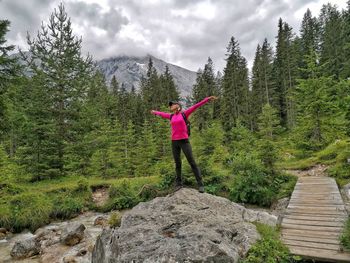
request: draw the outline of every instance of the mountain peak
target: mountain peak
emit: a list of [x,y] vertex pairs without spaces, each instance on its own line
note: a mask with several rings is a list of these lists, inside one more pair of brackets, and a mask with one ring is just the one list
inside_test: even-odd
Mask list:
[[176,85],[182,97],[185,97],[191,94],[192,88],[196,80],[196,72],[191,71],[181,67],[168,63],[149,54],[143,56],[133,56],[123,55],[115,56],[97,61],[97,66],[105,76],[105,77],[108,82],[115,76],[119,83],[124,83],[127,89],[131,89],[132,85],[138,90],[140,86],[141,77],[146,75],[148,67],[149,58],[152,59],[154,67],[159,74],[163,74],[167,65]]

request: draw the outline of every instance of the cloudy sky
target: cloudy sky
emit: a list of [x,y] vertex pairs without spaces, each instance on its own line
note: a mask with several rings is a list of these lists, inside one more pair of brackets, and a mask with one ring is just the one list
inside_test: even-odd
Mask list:
[[251,66],[257,44],[262,42],[265,37],[274,45],[277,32],[277,24],[279,17],[290,24],[298,34],[301,19],[307,8],[311,10],[313,15],[318,15],[322,4],[329,2],[337,5],[341,9],[346,7],[347,0],[63,0],[0,0],[0,19],[7,19],[11,21],[11,27],[7,37],[9,42],[26,50],[26,42],[25,38],[27,30],[32,36],[38,30],[42,21],[47,21],[50,14],[60,2],[64,3],[67,11],[72,20],[74,32],[83,38],[83,51],[91,53],[95,59],[100,59],[123,54],[136,56],[151,54],[166,61],[195,71],[204,65],[209,55],[213,59],[216,70],[223,70],[226,47],[232,35],[239,41],[242,53],[247,59]]

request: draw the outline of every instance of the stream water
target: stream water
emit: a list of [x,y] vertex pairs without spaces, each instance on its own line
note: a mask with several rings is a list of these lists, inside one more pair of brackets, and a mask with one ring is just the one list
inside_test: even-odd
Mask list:
[[[42,229],[64,229],[69,223],[75,222],[84,224],[86,228],[85,233],[85,237],[83,240],[82,244],[77,245],[72,247],[65,246],[58,243],[58,244],[49,247],[49,255],[46,255],[46,259],[50,259],[50,263],[61,262],[63,255],[74,255],[85,245],[91,248],[91,244],[94,244],[98,236],[102,231],[102,226],[100,225],[94,226],[94,221],[97,217],[102,215],[107,217],[107,214],[104,214],[92,212],[86,212],[71,220],[58,222],[54,222],[41,228]],[[12,248],[16,241],[20,241],[33,236],[33,234],[28,231],[23,232],[18,234],[12,234],[5,239],[0,240],[0,263],[10,263],[14,262],[25,263],[34,263],[43,262],[40,256],[34,256],[34,257],[21,260],[15,260],[10,256],[10,252]],[[81,263],[90,262],[91,252],[86,255],[78,258],[78,262]]]

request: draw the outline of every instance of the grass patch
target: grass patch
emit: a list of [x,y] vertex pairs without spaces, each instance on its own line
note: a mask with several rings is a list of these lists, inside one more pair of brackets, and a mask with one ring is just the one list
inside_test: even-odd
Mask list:
[[302,259],[299,257],[291,255],[288,249],[281,241],[279,237],[280,236],[279,232],[277,228],[262,224],[256,223],[257,229],[262,238],[250,248],[247,255],[245,259],[242,260],[242,263],[255,263],[278,262],[283,263],[300,262]]
[[340,240],[343,247],[348,251],[350,251],[350,219],[349,217],[345,223],[342,235],[340,236]]
[[277,162],[276,167],[280,169],[300,170],[306,170],[314,166],[319,163],[316,157],[308,157],[310,158],[302,159],[292,158],[285,160],[284,160]]
[[[49,223],[53,220],[60,219],[68,219],[76,216],[84,210],[101,210],[106,212],[116,209],[130,208],[137,204],[138,202],[148,200],[154,197],[151,193],[146,193],[142,196],[138,194],[144,185],[150,185],[154,187],[158,185],[160,181],[160,177],[156,176],[125,178],[114,178],[106,179],[95,177],[67,176],[60,178],[40,181],[32,183],[24,182],[15,184],[9,177],[7,181],[0,184],[0,227],[4,227],[14,232],[19,232],[25,229],[29,229],[33,231],[42,226]],[[96,207],[92,200],[92,190],[101,187],[99,186],[111,187],[115,192],[105,206],[101,209]]]
[[47,199],[45,195],[38,193],[26,193],[17,195],[9,199],[7,203],[1,205],[0,209],[2,212],[0,215],[0,226],[4,227],[14,232],[19,232],[24,229],[28,229],[34,231],[38,228],[50,222],[50,213],[52,209],[52,205],[51,200]]

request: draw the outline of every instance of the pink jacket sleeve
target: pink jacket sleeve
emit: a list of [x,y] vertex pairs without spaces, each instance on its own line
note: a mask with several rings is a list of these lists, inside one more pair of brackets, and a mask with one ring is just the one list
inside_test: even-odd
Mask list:
[[152,114],[160,116],[163,118],[168,119],[170,119],[170,115],[172,114],[158,111],[154,111]]
[[196,109],[205,104],[209,101],[209,97],[207,97],[201,101],[190,107],[186,110],[184,112],[187,118],[188,117],[196,110]]

